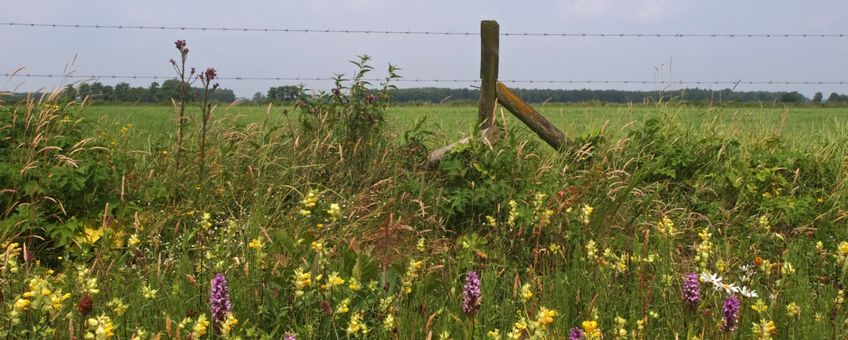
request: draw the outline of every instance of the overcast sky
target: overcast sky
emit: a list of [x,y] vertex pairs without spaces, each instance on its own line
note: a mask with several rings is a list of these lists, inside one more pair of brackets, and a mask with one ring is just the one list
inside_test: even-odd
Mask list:
[[[848,33],[848,1],[713,0],[709,1],[659,0],[425,1],[421,0],[195,1],[152,0],[138,1],[90,0],[72,1],[4,0],[0,22],[83,24],[202,26],[451,31],[478,32],[480,19],[495,19],[501,24],[501,32],[606,33]],[[374,76],[383,76],[388,62],[403,68],[401,75],[407,78],[474,79],[479,76],[479,36],[411,36],[381,35],[223,32],[36,28],[0,26],[3,48],[0,54],[0,74],[26,66],[24,73],[61,73],[76,56],[72,69],[78,74],[170,75],[172,71],[167,60],[178,57],[173,41],[185,38],[191,51],[189,64],[199,68],[215,67],[221,76],[327,77],[354,70],[348,61],[363,53],[373,56]],[[585,38],[501,37],[500,79],[566,80],[571,79],[613,80],[734,81],[848,81],[848,38],[713,39],[707,38]],[[740,85],[737,90],[797,90],[809,96],[818,91],[848,93],[847,85],[796,85],[790,86]],[[0,90],[31,90],[58,85],[60,79],[7,79],[0,80]],[[231,81],[220,84],[245,97],[274,85],[288,85],[292,82]],[[607,88],[655,90],[659,85],[577,85],[560,84],[541,86],[555,88]],[[472,84],[400,83],[401,87],[420,86],[466,87]],[[308,87],[325,88],[330,84],[319,82],[306,82]],[[135,86],[148,86],[149,80],[128,81]],[[536,85],[519,84],[515,87],[540,87]],[[103,79],[104,83],[112,85],[117,81]]]

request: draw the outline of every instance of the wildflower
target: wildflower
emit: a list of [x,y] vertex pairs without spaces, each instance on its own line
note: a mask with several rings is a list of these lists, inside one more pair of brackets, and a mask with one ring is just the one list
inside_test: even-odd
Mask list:
[[583,329],[583,333],[585,334],[585,339],[589,340],[590,339],[600,339],[601,333],[598,327],[597,321],[591,320],[586,320],[588,321],[583,321],[581,325]]
[[204,212],[202,215],[201,219],[200,224],[204,229],[210,229],[212,225],[211,220],[211,216],[208,212]]
[[466,274],[465,284],[463,288],[463,301],[462,310],[466,315],[473,316],[480,307],[481,300],[480,281],[478,274],[474,271],[471,271]]
[[547,327],[553,323],[554,319],[558,314],[556,310],[547,309],[546,307],[542,306],[539,311],[537,315],[537,321],[536,319],[537,324],[543,327]]
[[157,289],[153,289],[149,286],[148,285],[144,285],[141,289],[142,294],[145,299],[150,300],[155,299],[158,291]]
[[738,324],[739,311],[740,303],[738,297],[735,295],[731,295],[724,301],[722,310],[723,314],[723,319],[722,330],[725,332],[729,332],[733,331],[737,328]]
[[[220,329],[223,337],[227,337],[230,335],[234,328],[238,323],[238,319],[230,312],[228,312],[225,318],[221,324]],[[213,316],[214,318],[214,313]]]
[[288,334],[282,339],[285,340],[297,340],[296,336],[293,334]]
[[335,203],[331,204],[327,211],[326,211],[328,216],[329,216],[331,221],[335,222],[341,215],[341,209],[339,204]]
[[418,277],[418,273],[423,265],[423,261],[418,261],[411,259],[408,268],[407,266],[407,271],[402,280],[403,292],[407,294],[411,293],[412,289],[412,281]]
[[128,239],[128,245],[132,248],[137,248],[141,242],[139,237],[137,233],[133,233]]
[[259,238],[255,238],[249,242],[248,247],[255,250],[260,250],[263,248],[263,244],[261,239]]
[[844,241],[843,241],[838,244],[837,249],[837,255],[840,260],[844,260],[848,255],[848,242]]
[[555,243],[551,243],[548,248],[551,253],[554,254],[560,254],[562,249],[561,246]]
[[358,312],[352,314],[346,331],[348,335],[355,335],[361,332],[364,334],[367,330],[366,326],[362,321],[362,315]]
[[96,318],[90,318],[87,320],[87,324],[89,327],[89,331],[85,335],[85,339],[95,339],[99,340],[104,339],[111,339],[114,335],[114,330],[115,326],[110,318],[104,314],[102,314]]
[[498,329],[494,329],[489,331],[488,330],[487,335],[488,339],[495,340],[500,340],[501,338],[500,330]]
[[340,277],[339,276],[338,272],[332,272],[327,278],[325,284],[320,287],[326,290],[328,290],[343,285],[346,281]]
[[764,313],[768,310],[768,306],[766,305],[762,299],[757,299],[756,303],[751,306],[751,308],[755,311],[760,314]]
[[[494,217],[490,215],[486,215],[488,216],[485,216],[486,221],[486,225],[487,225],[492,228],[495,228],[497,225],[496,221]],[[500,336],[500,334],[497,335]]]
[[733,283],[723,282],[720,284],[715,286],[715,290],[720,291],[720,290],[724,290],[726,294],[732,294],[739,293],[740,289],[737,285]]
[[341,314],[347,313],[349,311],[349,307],[350,299],[348,298],[344,298],[340,303],[336,310],[336,313]]
[[799,316],[801,312],[801,309],[794,301],[786,306],[786,310],[787,314],[790,318]]
[[795,271],[794,267],[792,265],[789,261],[784,261],[784,262],[781,268],[781,274],[785,276],[788,276],[794,273]]
[[657,228],[660,233],[667,236],[672,236],[675,232],[675,225],[673,221],[669,217],[664,215],[661,220],[657,224]]
[[91,311],[93,307],[93,302],[91,296],[87,294],[85,294],[77,303],[77,308],[80,313],[83,317],[89,314]]
[[199,339],[204,336],[207,332],[209,324],[209,322],[205,314],[200,314],[194,324],[192,328],[192,339]]
[[318,240],[311,242],[311,249],[318,253],[322,253],[322,252],[324,249],[324,244],[320,241],[316,241]]
[[113,298],[107,305],[110,307],[117,316],[121,316],[125,313],[128,308],[128,306],[119,298]]
[[627,338],[626,321],[627,320],[619,316],[616,316],[614,320],[615,325],[614,332],[615,339],[619,339],[626,340]]
[[417,243],[416,248],[419,252],[423,252],[426,250],[425,243],[425,237],[424,239],[423,237],[419,239]]
[[739,289],[739,294],[748,298],[754,298],[758,297],[758,295],[755,290],[750,290],[750,289],[744,286]]
[[585,248],[588,260],[592,261],[596,259],[597,259],[597,248],[596,244],[594,240],[590,240],[586,245]]
[[393,314],[389,314],[384,318],[383,323],[383,328],[388,332],[392,332],[394,329],[394,322],[395,320]]
[[700,284],[698,276],[696,273],[688,273],[685,277],[683,288],[683,294],[684,300],[688,303],[690,308],[696,309],[700,301]]
[[507,335],[508,339],[521,339],[528,327],[525,319],[522,317],[519,321],[515,322],[512,329],[511,330]]
[[700,270],[704,270],[707,268],[712,251],[713,245],[711,241],[712,233],[710,233],[708,228],[705,228],[698,234],[701,241],[696,248],[696,252],[695,261],[698,262]]
[[753,323],[752,332],[756,339],[763,340],[770,340],[777,334],[777,330],[775,324],[772,320],[768,320],[762,319],[759,323],[755,322]]
[[510,228],[514,227],[517,220],[519,216],[519,213],[517,207],[517,202],[514,200],[510,200],[508,203],[510,209],[508,214],[508,218],[507,222],[510,227]]
[[215,68],[207,68],[207,69],[204,73],[202,79],[204,79],[207,81],[213,81],[217,76],[217,72]]
[[578,327],[574,327],[569,330],[569,335],[568,339],[571,340],[584,340],[585,338],[583,331]]
[[590,221],[590,219],[594,209],[590,205],[586,204],[584,204],[581,210],[581,219],[582,223],[588,225]]
[[349,281],[348,288],[353,291],[359,291],[361,288],[362,287],[359,281],[355,277],[351,277]]
[[228,290],[227,280],[223,274],[219,273],[211,280],[210,299],[210,305],[213,325],[217,328],[222,327],[222,322],[226,321],[232,309],[232,306]]
[[533,296],[533,293],[531,289],[531,285],[528,283],[524,283],[526,284],[522,285],[521,290],[520,297],[521,295],[522,300],[526,301],[530,300]]

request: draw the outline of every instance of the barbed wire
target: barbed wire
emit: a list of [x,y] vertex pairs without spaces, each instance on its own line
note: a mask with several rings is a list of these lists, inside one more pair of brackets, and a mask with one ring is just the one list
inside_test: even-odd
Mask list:
[[[808,81],[762,80],[751,81],[739,80],[734,81],[718,80],[596,80],[584,79],[550,80],[506,79],[500,81],[506,83],[547,84],[607,84],[680,85],[848,85],[848,81]],[[88,79],[92,80],[103,79],[115,79],[126,80],[139,79],[161,80],[177,79],[173,76],[145,75],[101,75],[53,74],[4,73],[0,77],[6,77],[74,79]],[[222,76],[215,79],[240,81],[245,80],[268,81],[335,81],[336,77],[292,77],[260,76]],[[397,78],[391,80],[392,82],[437,83],[478,83],[479,79],[447,79],[425,78]],[[385,81],[385,78],[364,78],[365,81]]]
[[[480,32],[454,31],[387,30],[336,29],[281,28],[277,27],[225,27],[199,26],[139,25],[89,24],[73,24],[2,22],[0,26],[16,27],[68,29],[104,29],[137,30],[186,31],[256,32],[311,33],[340,34],[407,35],[440,36],[478,36]],[[847,38],[848,34],[842,33],[604,33],[576,32],[556,33],[534,32],[503,32],[500,36],[511,37],[566,37],[579,38],[583,37],[618,38]]]

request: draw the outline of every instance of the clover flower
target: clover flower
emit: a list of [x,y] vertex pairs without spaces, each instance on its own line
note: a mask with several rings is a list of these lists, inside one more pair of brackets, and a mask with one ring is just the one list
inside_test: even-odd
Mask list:
[[481,298],[480,283],[480,279],[478,275],[475,271],[471,271],[466,274],[465,284],[463,288],[463,300],[462,311],[467,315],[472,316],[477,312],[480,307]]

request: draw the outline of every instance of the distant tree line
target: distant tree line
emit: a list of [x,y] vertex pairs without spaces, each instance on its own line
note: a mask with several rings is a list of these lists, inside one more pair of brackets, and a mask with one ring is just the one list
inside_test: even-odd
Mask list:
[[[100,82],[88,83],[81,83],[76,86],[68,85],[63,90],[61,96],[66,99],[81,99],[87,97],[94,102],[131,102],[154,103],[170,102],[171,98],[179,98],[179,80],[173,79],[163,81],[161,85],[155,81],[150,84],[147,88],[141,87],[133,87],[124,82],[119,83],[114,86],[104,85]],[[211,100],[219,102],[232,102],[237,98],[231,89],[218,88],[210,93]],[[189,94],[189,98],[196,98],[201,94],[202,88],[192,87],[193,96]]]
[[[735,102],[744,103],[767,102],[794,103],[848,103],[848,95],[832,93],[825,99],[821,92],[816,93],[811,99],[795,91],[789,92],[715,90],[692,88],[669,91],[639,91],[579,89],[575,90],[553,89],[514,89],[515,93],[528,102],[535,103],[549,102],[558,103],[592,102],[613,103],[637,103],[661,99],[678,101],[707,103],[714,102]],[[147,87],[133,87],[124,81],[113,86],[105,85],[99,82],[82,83],[75,86],[69,85],[62,92],[62,97],[68,100],[87,97],[94,102],[122,102],[163,103],[179,96],[179,80],[172,79],[159,83],[154,81]],[[392,90],[392,102],[403,104],[455,102],[476,102],[479,97],[479,90],[466,88],[461,89],[425,87]],[[303,86],[276,86],[268,89],[266,93],[258,92],[249,100],[255,103],[279,102],[290,103],[295,101],[303,90]],[[220,88],[211,93],[211,100],[219,102],[233,102],[237,98],[231,89]],[[24,98],[25,94],[17,93],[5,96],[5,101],[14,101]],[[200,95],[201,89],[192,86],[193,99]]]
[[[817,93],[812,100],[797,92],[741,91],[733,91],[729,89],[715,90],[692,88],[664,92],[654,91],[598,90],[586,89],[571,90],[555,89],[514,89],[513,91],[524,100],[533,103],[549,102],[562,103],[585,102],[627,103],[661,99],[695,102],[772,102],[792,103],[822,102],[821,93]],[[444,101],[465,101],[472,102],[477,100],[479,96],[479,90],[473,89],[423,88],[409,88],[407,89],[398,89],[393,92],[393,101],[398,102],[406,102],[436,103]],[[848,102],[848,96],[834,93],[828,98],[828,102]]]

